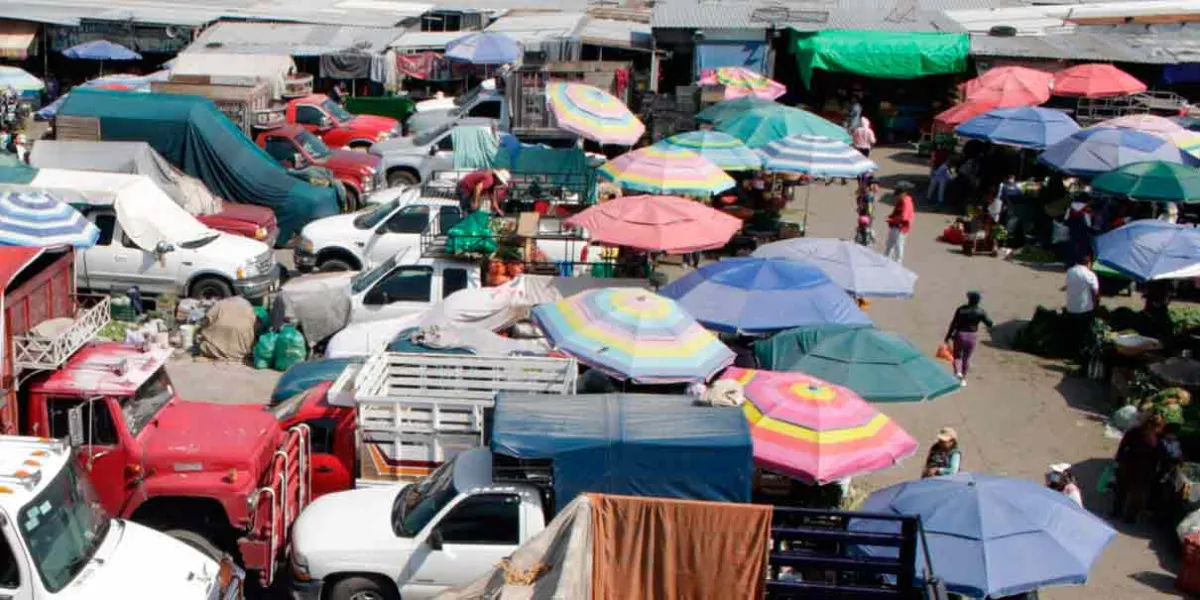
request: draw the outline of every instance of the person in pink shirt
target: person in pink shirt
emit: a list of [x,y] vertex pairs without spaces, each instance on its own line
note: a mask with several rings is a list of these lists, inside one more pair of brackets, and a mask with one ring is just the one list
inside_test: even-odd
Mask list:
[[903,263],[904,245],[915,215],[915,210],[911,192],[913,185],[905,180],[897,184],[896,188],[897,198],[893,211],[888,218],[889,234],[884,255],[900,263]]
[[854,148],[858,150],[865,156],[869,156],[872,147],[876,142],[876,138],[875,134],[871,128],[869,119],[864,116],[860,120],[859,125],[851,131],[852,144]]

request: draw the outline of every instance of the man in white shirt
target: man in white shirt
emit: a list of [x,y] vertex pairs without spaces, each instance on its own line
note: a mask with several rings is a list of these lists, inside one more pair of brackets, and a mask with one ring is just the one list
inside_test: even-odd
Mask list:
[[1066,308],[1068,315],[1072,321],[1072,341],[1075,348],[1082,349],[1091,326],[1095,309],[1098,304],[1099,296],[1099,282],[1097,276],[1091,269],[1091,256],[1086,256],[1066,272]]

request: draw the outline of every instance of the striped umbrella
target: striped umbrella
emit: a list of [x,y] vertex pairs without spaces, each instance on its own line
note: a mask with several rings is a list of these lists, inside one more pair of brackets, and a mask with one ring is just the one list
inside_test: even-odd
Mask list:
[[889,468],[917,451],[918,442],[893,420],[875,409],[851,390],[801,373],[784,373],[731,367],[722,374],[721,379],[737,381],[743,386],[747,401],[742,407],[750,423],[755,461],[762,468],[807,481],[822,484]]
[[1155,115],[1141,114],[1137,115],[1128,115],[1104,121],[1096,125],[1096,127],[1113,127],[1137,130],[1152,134],[1170,141],[1181,149],[1193,155],[1200,157],[1200,134],[1188,129],[1177,121]]
[[692,151],[707,159],[726,171],[759,170],[762,165],[761,157],[736,138],[727,134],[710,130],[704,130],[678,134],[659,141],[653,145],[664,149],[679,148]]
[[39,91],[43,90],[45,86],[43,82],[23,69],[16,67],[0,65],[0,89],[11,87],[19,93]]
[[717,85],[724,86],[724,96],[726,100],[749,96],[772,100],[778,98],[787,92],[786,86],[750,69],[742,67],[721,67],[721,68],[705,70],[698,81],[699,85]]
[[554,116],[560,128],[585,138],[605,144],[632,145],[638,141],[645,131],[645,126],[619,99],[593,86],[579,83],[551,82],[546,88],[547,106]]
[[641,383],[703,382],[734,361],[734,353],[671,300],[644,290],[631,288],[603,288],[585,291],[555,303],[540,304],[532,309],[532,317],[556,348],[615,377]]
[[98,240],[100,232],[98,228],[87,220],[76,209],[45,192],[0,192],[0,245],[37,247],[72,246],[83,248],[94,246]]
[[803,173],[814,177],[849,178],[879,169],[877,165],[857,150],[840,140],[815,136],[793,136],[772,142],[759,150],[764,159],[763,168],[768,171]]
[[623,188],[655,194],[673,194],[705,197],[735,187],[735,181],[715,164],[694,152],[682,149],[648,146],[624,154],[602,165],[598,170],[599,174]]
[[844,128],[808,111],[779,104],[775,104],[750,109],[732,117],[715,123],[716,129],[741,139],[748,147],[758,148],[778,139],[800,135],[822,136],[849,142],[851,138]]
[[719,102],[703,110],[694,116],[698,122],[715,124],[732,118],[750,109],[764,108],[770,110],[785,107],[774,101],[751,96],[746,96],[736,99]]

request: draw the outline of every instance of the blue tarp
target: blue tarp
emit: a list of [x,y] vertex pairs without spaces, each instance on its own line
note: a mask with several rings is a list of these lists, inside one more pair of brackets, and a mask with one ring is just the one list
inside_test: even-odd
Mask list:
[[361,358],[325,358],[297,363],[290,368],[281,376],[272,392],[269,405],[274,406],[292,397],[321,383],[334,381],[344,370],[348,365],[362,362]]
[[753,450],[747,421],[741,409],[696,406],[689,397],[640,394],[616,394],[557,396],[515,395],[503,394],[497,399],[491,445],[493,452],[522,459],[552,459],[557,511],[562,509],[578,494],[586,492],[732,502],[749,502],[753,470]]
[[696,44],[696,72],[697,76],[706,69],[715,69],[723,67],[743,67],[759,73],[766,73],[766,45],[762,42],[744,41],[746,42],[713,42]]
[[1161,83],[1165,85],[1173,85],[1195,83],[1200,83],[1200,63],[1180,63],[1182,64],[1164,65],[1161,78]]

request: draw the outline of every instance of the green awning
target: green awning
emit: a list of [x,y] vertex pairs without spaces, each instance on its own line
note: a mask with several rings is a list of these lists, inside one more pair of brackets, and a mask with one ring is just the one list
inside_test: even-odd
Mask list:
[[932,75],[951,74],[966,71],[970,43],[968,33],[910,33],[863,31],[826,31],[811,33],[792,30],[794,50],[804,84],[810,88],[813,69],[852,73],[869,77],[892,79],[910,79]]

